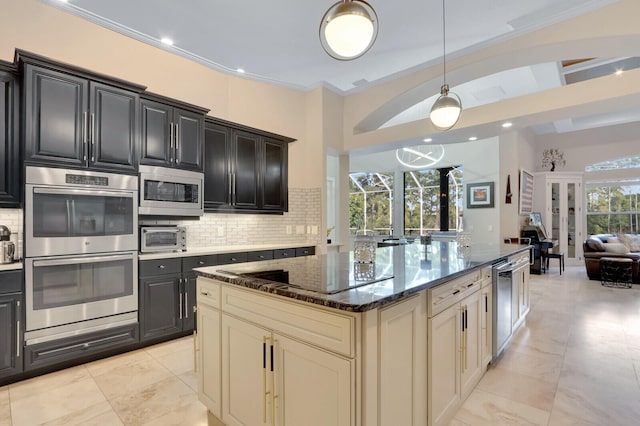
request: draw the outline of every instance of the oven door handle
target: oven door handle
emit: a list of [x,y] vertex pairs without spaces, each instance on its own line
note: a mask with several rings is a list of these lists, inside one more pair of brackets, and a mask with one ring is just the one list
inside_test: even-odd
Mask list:
[[[57,260],[38,260],[33,262],[33,267],[41,267],[54,266],[74,264],[98,263],[105,262],[123,260],[134,260],[134,254],[129,255],[121,255],[103,256],[81,257],[69,257],[61,258]],[[74,260],[71,263],[70,260]]]
[[63,188],[53,188],[35,187],[33,189],[33,193],[44,194],[71,195],[79,194],[80,195],[102,196],[113,197],[121,197],[134,198],[134,191],[114,191],[96,190],[92,190]]

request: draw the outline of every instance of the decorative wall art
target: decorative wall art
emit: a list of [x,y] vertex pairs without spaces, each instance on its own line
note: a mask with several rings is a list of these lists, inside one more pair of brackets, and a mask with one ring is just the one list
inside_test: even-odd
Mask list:
[[534,178],[533,174],[524,170],[521,170],[520,177],[519,209],[519,215],[529,215],[533,211],[532,207],[533,203],[533,196]]
[[549,149],[544,149],[543,154],[542,166],[544,169],[548,168],[551,172],[555,171],[556,166],[563,166],[566,164],[566,160],[564,158],[564,153],[557,149],[553,148]]
[[485,182],[483,183],[471,183],[467,184],[467,208],[490,208],[494,207],[494,182]]

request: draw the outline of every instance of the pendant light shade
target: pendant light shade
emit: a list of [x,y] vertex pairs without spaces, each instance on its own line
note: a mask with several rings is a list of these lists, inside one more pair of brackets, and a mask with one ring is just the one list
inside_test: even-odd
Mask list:
[[443,84],[440,96],[433,105],[430,114],[430,118],[434,126],[441,130],[449,130],[456,124],[461,114],[462,108],[460,98],[454,93],[449,93],[449,88],[447,84]]
[[449,87],[446,81],[446,31],[445,8],[445,0],[442,1],[443,39],[443,84],[441,87],[440,97],[436,100],[431,109],[430,118],[434,126],[441,130],[449,130],[457,123],[462,111],[462,104],[460,98],[454,93],[449,93]]
[[369,50],[375,41],[378,31],[378,23],[376,11],[366,2],[362,0],[344,0],[336,3],[330,7],[324,15],[320,24],[319,35],[323,49],[332,57],[339,60],[350,60],[360,57]]

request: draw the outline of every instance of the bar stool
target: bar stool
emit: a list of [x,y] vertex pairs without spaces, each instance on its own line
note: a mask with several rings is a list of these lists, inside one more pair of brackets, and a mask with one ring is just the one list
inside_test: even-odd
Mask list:
[[550,258],[554,258],[559,260],[559,264],[560,274],[561,276],[564,269],[564,253],[562,252],[555,252],[547,251],[544,255],[545,259],[543,260],[545,263],[545,271],[549,271],[549,260]]

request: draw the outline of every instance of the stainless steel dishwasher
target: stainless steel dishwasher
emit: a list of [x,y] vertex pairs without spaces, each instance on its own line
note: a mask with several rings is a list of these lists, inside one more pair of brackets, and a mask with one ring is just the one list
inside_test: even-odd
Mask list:
[[493,302],[493,314],[492,318],[493,328],[493,362],[500,356],[504,348],[509,341],[513,333],[513,303],[512,299],[513,283],[514,278],[524,269],[529,267],[529,261],[510,261],[504,260],[494,264],[492,268]]

